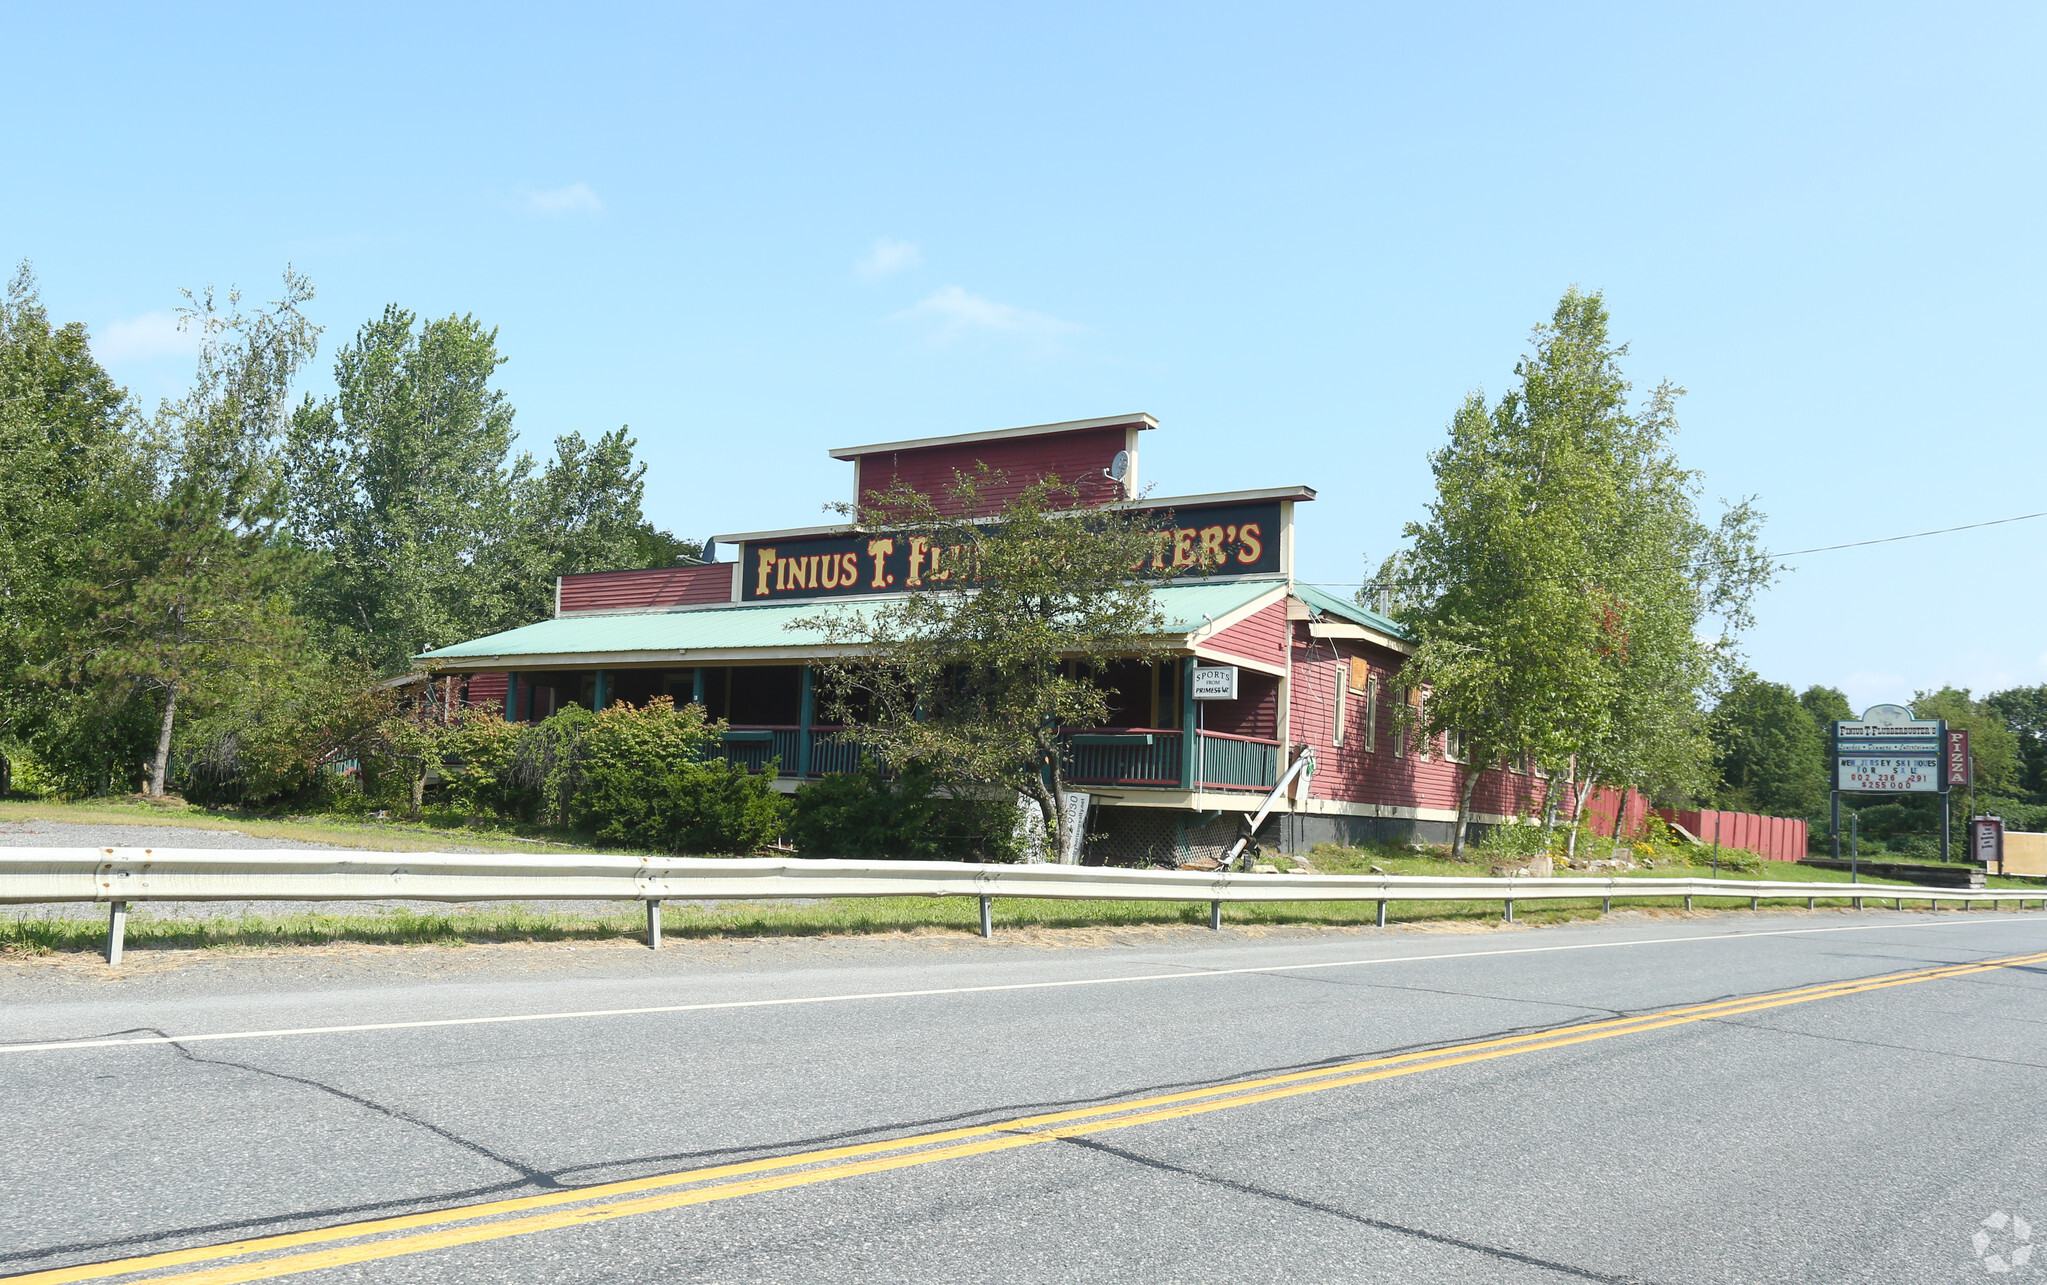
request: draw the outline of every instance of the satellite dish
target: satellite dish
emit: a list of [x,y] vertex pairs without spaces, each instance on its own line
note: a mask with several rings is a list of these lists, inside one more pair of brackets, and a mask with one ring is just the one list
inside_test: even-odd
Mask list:
[[716,543],[714,539],[707,538],[703,543],[700,558],[705,563],[710,563],[716,561],[716,554],[715,549]]
[[1105,475],[1120,483],[1128,477],[1130,461],[1128,450],[1121,450],[1116,454],[1108,468],[1103,471]]

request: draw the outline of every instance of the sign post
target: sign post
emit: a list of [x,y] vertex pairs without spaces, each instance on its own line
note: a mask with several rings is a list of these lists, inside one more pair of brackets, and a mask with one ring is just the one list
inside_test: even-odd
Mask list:
[[1832,751],[1834,771],[1830,804],[1832,845],[1834,858],[1839,859],[1840,799],[1841,793],[1939,793],[1942,805],[1942,858],[1949,859],[1948,789],[1952,770],[1945,720],[1916,718],[1908,707],[1886,703],[1868,708],[1860,719],[1838,720],[1833,724]]
[[1197,813],[1201,810],[1199,801],[1205,782],[1205,706],[1208,701],[1237,699],[1239,668],[1235,666],[1196,665],[1192,670],[1192,696],[1196,703],[1197,727],[1196,779],[1193,784]]

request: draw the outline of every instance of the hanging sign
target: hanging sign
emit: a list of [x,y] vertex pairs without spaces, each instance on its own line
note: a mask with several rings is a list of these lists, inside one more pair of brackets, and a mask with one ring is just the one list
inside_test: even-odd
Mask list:
[[1223,700],[1237,700],[1239,668],[1235,666],[1206,666],[1198,665],[1193,669],[1192,686],[1192,697],[1198,701]]
[[1951,729],[1944,733],[1944,746],[1946,762],[1944,781],[1946,788],[1967,788],[1972,785],[1973,761],[1970,752],[1968,731]]
[[1846,791],[1889,792],[1940,792],[1948,788],[1942,771],[1944,720],[1915,718],[1907,707],[1890,704],[1873,706],[1857,720],[1837,720],[1834,725],[1835,788]]

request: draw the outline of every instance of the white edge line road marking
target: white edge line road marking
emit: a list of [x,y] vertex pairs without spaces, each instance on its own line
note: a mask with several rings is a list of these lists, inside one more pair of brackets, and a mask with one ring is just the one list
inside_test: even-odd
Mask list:
[[1255,974],[1279,974],[1335,968],[1484,957],[1858,931],[1874,931],[1975,926],[1990,923],[2036,923],[2037,919],[2012,915],[1988,919],[1790,929],[1443,953],[1225,969],[1197,969],[1168,973],[881,992],[606,1009],[421,1020],[167,1036],[128,1037],[0,1045],[0,1054],[365,1032],[852,1002],[1177,980],[1193,980]]

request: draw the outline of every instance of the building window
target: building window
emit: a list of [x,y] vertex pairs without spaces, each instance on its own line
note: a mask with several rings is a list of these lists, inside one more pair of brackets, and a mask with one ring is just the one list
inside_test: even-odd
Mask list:
[[1444,737],[1445,755],[1449,760],[1461,764],[1467,762],[1465,751],[1466,738],[1461,731],[1452,729],[1446,732]]
[[1348,685],[1346,676],[1340,669],[1335,676],[1332,718],[1332,746],[1341,747],[1344,742],[1348,696]]
[[1370,753],[1376,751],[1377,735],[1376,730],[1379,700],[1379,680],[1375,675],[1367,679],[1366,694],[1364,743],[1366,752]]

